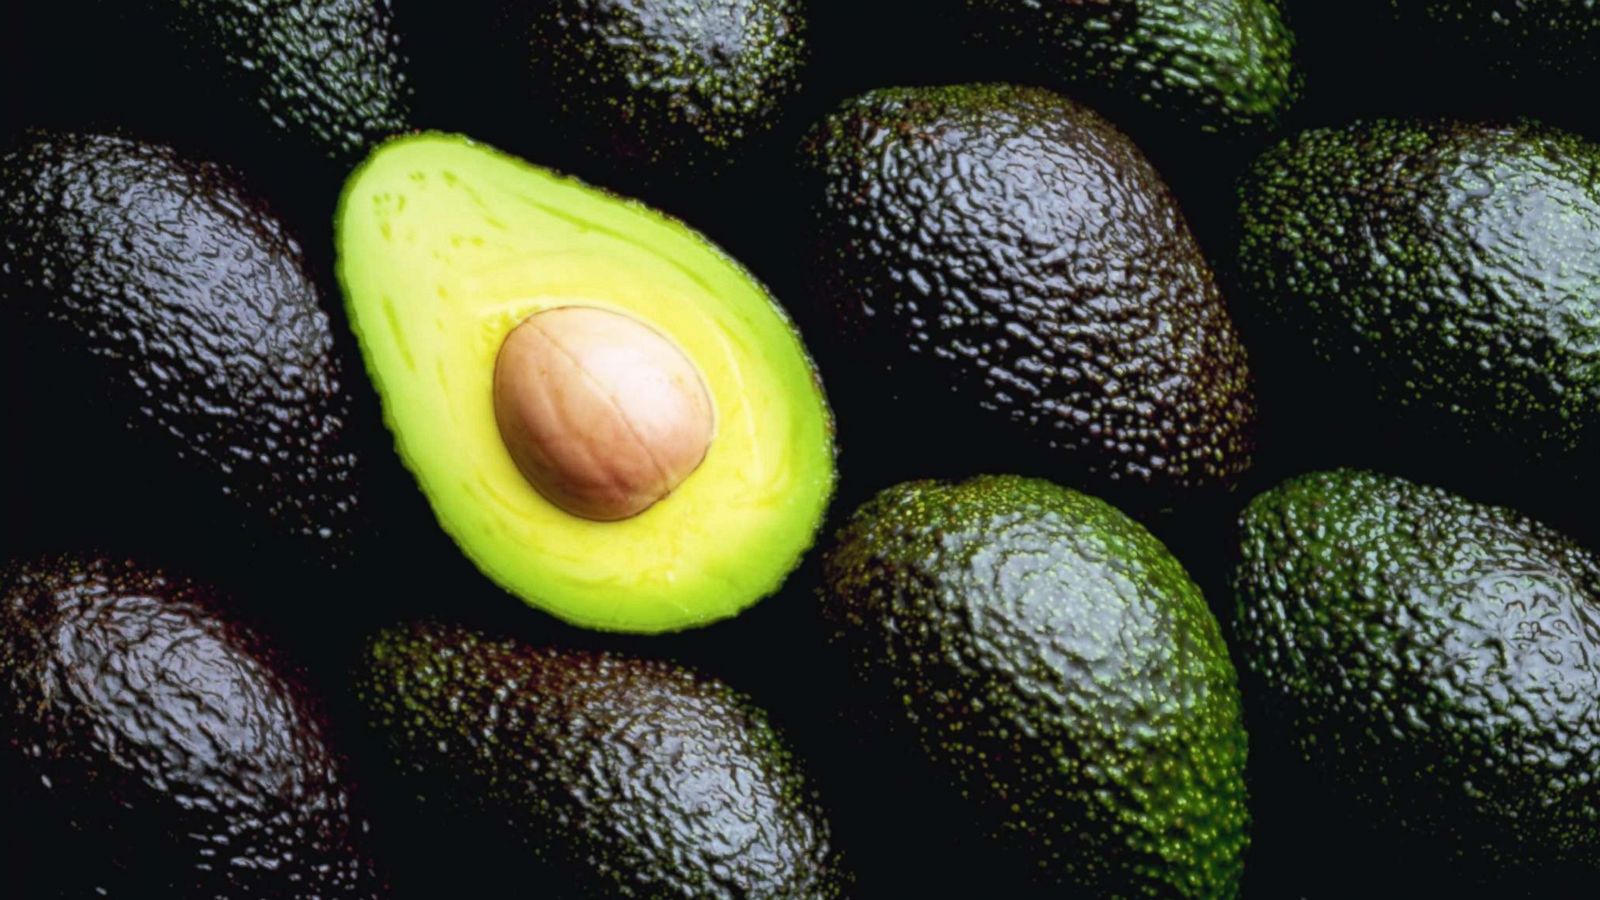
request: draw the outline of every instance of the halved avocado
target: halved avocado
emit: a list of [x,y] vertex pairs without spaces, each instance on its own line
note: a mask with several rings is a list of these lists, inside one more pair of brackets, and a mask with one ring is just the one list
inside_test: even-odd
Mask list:
[[[812,362],[788,316],[749,273],[692,229],[663,214],[457,136],[425,133],[393,140],[378,148],[348,180],[337,216],[338,272],[352,324],[399,451],[446,530],[486,575],[527,602],[572,623],[604,630],[659,633],[728,618],[776,590],[814,540],[835,480],[832,418]],[[586,318],[630,322],[632,334],[654,335],[689,362],[711,404],[710,436],[697,466],[642,512],[608,521],[577,514],[526,474],[541,464],[516,449],[497,363],[519,325],[556,320],[551,310],[615,313]],[[627,399],[605,394],[639,380],[609,378],[602,358],[571,378],[598,404],[543,422],[547,450],[598,448],[602,467],[607,446],[590,434],[561,440],[560,428],[585,429],[603,419],[630,428]],[[567,397],[537,379],[570,377],[531,365],[516,371],[527,395]]]

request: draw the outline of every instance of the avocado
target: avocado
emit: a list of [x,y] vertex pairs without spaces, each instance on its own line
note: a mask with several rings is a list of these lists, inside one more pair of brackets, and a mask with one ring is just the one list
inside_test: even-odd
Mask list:
[[[1250,465],[1254,403],[1246,356],[1210,270],[1168,189],[1132,142],[1091,110],[1043,89],[991,84],[877,90],[848,101],[812,131],[803,148],[804,192],[811,206],[802,264],[814,306],[807,324],[829,338],[824,370],[856,389],[840,400],[842,421],[869,424],[873,431],[841,436],[853,451],[880,452],[903,477],[908,455],[933,474],[998,468],[1072,472],[1101,487],[1120,483],[1131,498],[1166,500],[1174,491],[1227,481]],[[984,434],[982,441],[951,440],[961,434]]]
[[501,5],[499,36],[512,42],[518,78],[539,122],[539,158],[619,186],[636,187],[668,175],[675,179],[698,179],[730,167],[753,141],[771,130],[799,91],[807,58],[805,5],[797,0],[506,0]]
[[0,319],[8,384],[36,387],[6,391],[7,422],[29,440],[2,442],[7,481],[45,494],[41,506],[71,508],[77,496],[110,512],[109,496],[138,498],[127,505],[157,512],[178,507],[178,488],[193,485],[195,496],[225,497],[222,522],[268,522],[310,556],[334,562],[347,558],[370,526],[363,514],[350,399],[321,292],[298,244],[275,214],[229,169],[181,155],[167,146],[103,134],[31,131],[0,155]]
[[378,149],[348,182],[338,213],[338,270],[351,320],[399,450],[446,531],[487,575],[507,590],[566,621],[597,629],[647,632],[681,629],[731,616],[776,589],[813,541],[835,480],[831,416],[812,362],[783,310],[749,274],[690,228],[655,211],[455,136],[429,134],[395,140]]
[[1217,622],[1185,570],[1150,533],[1105,502],[1044,481],[1012,476],[983,476],[957,483],[919,480],[886,489],[854,513],[824,558],[823,612],[865,692],[921,749],[993,837],[1023,855],[1041,885],[1082,891],[1084,896],[1219,897],[1238,894],[1248,819],[1244,779],[1246,744],[1237,679]]
[[142,564],[100,555],[59,555],[6,564],[0,571],[0,782],[6,798],[7,893],[11,896],[374,898],[389,895],[365,851],[366,827],[355,807],[347,764],[331,745],[323,707],[295,669],[253,628],[226,612],[234,600],[210,586]]
[[1514,78],[1535,75],[1577,76],[1593,73],[1600,64],[1600,8],[1590,0],[1521,0],[1515,3],[1479,0],[1390,0],[1395,16],[1419,29],[1422,36],[1460,52],[1464,62],[1476,66],[1491,65]]
[[553,888],[555,896],[670,898],[831,898],[844,896],[851,881],[830,843],[828,824],[794,757],[759,708],[722,683],[675,664],[597,651],[541,648],[451,625],[418,623],[383,630],[369,644],[356,684],[372,725],[423,802],[469,807],[517,832],[537,860],[571,882]]
[[1240,190],[1239,271],[1269,341],[1317,358],[1322,379],[1339,384],[1345,394],[1404,418],[1408,430],[1440,433],[1455,453],[1460,444],[1477,444],[1485,455],[1564,456],[1588,445],[1600,414],[1600,189],[1593,176],[1600,148],[1567,133],[1530,123],[1506,125],[1440,121],[1377,120],[1308,131],[1276,145],[1254,164]]
[[1125,111],[1204,132],[1238,135],[1271,131],[1295,99],[1301,84],[1294,65],[1295,38],[1285,21],[1280,0],[1110,0],[1042,3],[1025,0],[962,0],[976,41],[1027,64],[1032,70],[1107,110]]
[[[1590,775],[1600,763],[1600,729],[1592,700],[1600,689],[1600,560],[1559,533],[1510,509],[1478,504],[1443,490],[1372,472],[1339,470],[1297,476],[1254,498],[1239,519],[1235,638],[1252,707],[1282,735],[1260,751],[1299,755],[1311,769],[1305,785],[1321,781],[1354,805],[1362,827],[1441,852],[1435,861],[1452,869],[1517,867],[1526,870],[1579,861],[1591,871],[1600,841],[1600,792]],[[1299,791],[1296,821],[1329,819]],[[1406,866],[1427,865],[1423,852],[1407,852]]]
[[208,91],[226,92],[227,105],[248,110],[270,131],[336,161],[358,160],[371,145],[410,128],[412,93],[391,0],[142,0],[112,13],[131,19],[137,27],[158,34],[187,73],[194,97],[211,101]]

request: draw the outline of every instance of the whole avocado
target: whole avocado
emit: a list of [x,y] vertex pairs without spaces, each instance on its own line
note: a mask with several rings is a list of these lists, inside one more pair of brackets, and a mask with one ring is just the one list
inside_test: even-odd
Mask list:
[[[890,447],[903,472],[904,447],[915,446],[922,460],[976,450],[977,458],[959,468],[1059,468],[1071,465],[1097,483],[1124,482],[1150,496],[1228,480],[1249,466],[1255,410],[1247,358],[1211,272],[1171,194],[1137,148],[1110,124],[1084,107],[1046,90],[994,84],[877,90],[848,101],[815,129],[804,145],[805,194],[813,206],[803,265],[816,308],[811,316],[831,340],[812,342],[854,392],[836,395],[846,446],[852,421],[879,423],[886,440],[856,442]],[[970,427],[990,434],[982,443],[949,440]],[[1020,448],[1032,445],[1044,460],[1019,466]]]
[[1293,60],[1295,40],[1285,21],[1279,0],[1101,0],[1097,2],[1033,2],[1029,0],[963,0],[975,36],[1004,53],[1020,53],[1041,73],[1102,103],[1180,123],[1201,131],[1235,134],[1269,131],[1293,102],[1300,87]]
[[0,155],[0,317],[8,373],[19,383],[45,386],[8,396],[10,421],[30,434],[29,442],[7,442],[8,478],[42,481],[49,491],[65,491],[88,474],[160,493],[147,501],[165,509],[182,480],[273,526],[315,556],[334,562],[348,555],[356,535],[365,531],[357,484],[358,463],[348,428],[352,406],[333,345],[333,326],[299,246],[267,207],[222,167],[185,158],[168,147],[109,135],[34,131]]
[[224,614],[228,599],[210,587],[134,563],[98,556],[57,556],[0,567],[0,784],[7,799],[7,890],[17,897],[72,896],[203,898],[371,898],[389,895],[364,852],[366,826],[353,810],[348,768],[330,746],[323,710],[292,668],[252,629]]
[[1220,897],[1238,894],[1248,819],[1243,776],[1246,748],[1236,676],[1218,626],[1199,590],[1168,551],[1144,529],[1105,502],[1038,480],[989,476],[958,483],[916,481],[885,490],[855,513],[824,560],[824,612],[863,685],[896,727],[908,727],[927,758],[944,774],[999,842],[1024,854],[1040,883],[1084,891],[1084,896]]
[[573,164],[580,172],[602,160],[609,180],[645,181],[662,172],[681,179],[709,174],[729,166],[752,140],[770,130],[799,88],[807,54],[803,3],[793,0],[512,0],[504,4],[502,33],[516,40],[522,78],[549,128],[576,143]]
[[842,898],[850,883],[829,843],[829,827],[788,749],[750,701],[720,683],[673,664],[597,652],[537,648],[452,626],[420,624],[383,630],[369,645],[357,682],[371,722],[421,797],[477,809],[514,829],[536,856],[570,876],[573,896],[658,898]]
[[1535,455],[1568,453],[1590,442],[1600,411],[1600,185],[1592,175],[1600,161],[1600,148],[1563,132],[1531,124],[1504,125],[1380,120],[1306,132],[1281,143],[1254,164],[1241,189],[1240,275],[1264,318],[1287,334],[1297,335],[1326,367],[1321,371],[1415,419],[1463,441],[1504,445]]
[[1468,53],[1471,63],[1482,66],[1486,62],[1515,77],[1537,74],[1578,75],[1593,72],[1600,64],[1600,7],[1591,0],[1518,0],[1512,3],[1490,0],[1390,0],[1396,16],[1419,27],[1424,34]]
[[[1600,845],[1600,794],[1590,774],[1600,765],[1600,726],[1592,700],[1600,690],[1600,560],[1558,533],[1511,510],[1480,505],[1442,490],[1368,472],[1342,470],[1298,476],[1255,498],[1240,517],[1240,558],[1234,580],[1237,596],[1236,644],[1251,689],[1246,694],[1333,790],[1356,801],[1365,824],[1378,824],[1381,833],[1443,842],[1455,865],[1535,868],[1564,861],[1592,865]],[[1301,807],[1297,815],[1316,818],[1319,812]]]
[[128,7],[118,3],[117,15],[134,18],[135,24],[169,37],[176,60],[202,85],[196,95],[214,81],[240,109],[249,109],[272,131],[337,162],[356,159],[374,143],[410,128],[412,93],[391,0],[142,0]]

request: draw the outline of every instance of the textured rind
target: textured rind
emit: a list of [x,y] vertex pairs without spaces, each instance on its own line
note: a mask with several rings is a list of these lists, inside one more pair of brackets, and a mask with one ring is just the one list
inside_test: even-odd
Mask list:
[[374,143],[408,129],[412,91],[405,74],[406,61],[396,31],[391,0],[178,0],[147,4],[146,8],[174,34],[185,54],[184,62],[201,76],[218,78],[267,120],[274,129],[310,143],[329,159],[355,159]]
[[1000,47],[1028,52],[1042,73],[1074,87],[1139,107],[1206,132],[1249,133],[1270,130],[1296,98],[1300,81],[1293,64],[1294,37],[1286,25],[1279,0],[1050,0],[964,0],[981,39]]
[[1249,291],[1270,318],[1308,339],[1317,356],[1371,395],[1468,441],[1492,438],[1519,444],[1536,453],[1570,451],[1592,438],[1600,406],[1600,147],[1556,130],[1530,124],[1508,125],[1377,121],[1306,132],[1275,147],[1256,163],[1241,189],[1242,238],[1239,267]]
[[1166,186],[1133,144],[1092,111],[1046,90],[1002,85],[877,90],[847,102],[808,137],[803,157],[815,186],[807,268],[837,346],[863,394],[883,400],[915,397],[974,408],[1094,477],[1172,488],[1226,481],[1249,466],[1255,410],[1246,355],[1207,264]]
[[1521,865],[1568,860],[1592,862],[1600,848],[1600,715],[1600,561],[1559,534],[1508,509],[1478,505],[1441,490],[1382,475],[1346,470],[1297,477],[1253,500],[1240,520],[1241,560],[1236,573],[1238,647],[1262,709],[1281,721],[1300,753],[1387,828],[1400,827],[1448,844],[1465,860]]
[[108,417],[130,430],[129,442],[160,442],[246,509],[323,548],[331,560],[346,552],[346,541],[357,528],[357,461],[345,435],[351,403],[340,382],[330,321],[298,245],[259,201],[246,193],[227,169],[182,158],[167,147],[103,135],[33,132],[0,157],[0,308],[9,352],[39,359],[30,376],[49,380],[53,371],[72,372],[70,383],[98,382],[102,395],[59,397],[78,415]]
[[419,624],[382,631],[369,646],[357,687],[371,721],[424,798],[437,786],[444,799],[510,823],[537,856],[572,873],[581,896],[657,898],[832,898],[844,896],[849,883],[829,845],[829,829],[788,748],[748,700],[720,683],[675,665],[596,652],[536,648],[451,626]]
[[1086,896],[1220,897],[1238,894],[1248,817],[1243,776],[1246,748],[1237,682],[1218,624],[1192,581],[1161,544],[1140,526],[1102,501],[1039,480],[987,475],[957,484],[926,481],[891,487],[856,512],[825,559],[824,611],[863,683],[912,730],[925,753],[992,822],[997,838],[1030,854],[1041,879],[1083,890]]
[[506,14],[513,34],[524,35],[529,73],[535,97],[559,115],[554,126],[586,143],[591,153],[684,174],[715,171],[733,162],[742,143],[773,128],[786,102],[798,92],[806,54],[805,21],[799,0],[539,0],[510,3]]
[[1588,0],[1391,0],[1397,17],[1423,24],[1433,35],[1447,39],[1471,53],[1474,63],[1490,63],[1514,76],[1541,71],[1562,75],[1592,74],[1600,65],[1600,4]]
[[296,674],[253,631],[220,615],[220,596],[204,586],[131,563],[98,557],[56,557],[5,566],[0,575],[0,772],[9,786],[7,816],[31,821],[33,830],[60,827],[66,842],[49,847],[46,858],[15,858],[8,866],[8,880],[39,866],[61,896],[238,898],[381,897],[388,892],[358,848],[366,825],[354,819],[342,760],[327,746],[324,718]]

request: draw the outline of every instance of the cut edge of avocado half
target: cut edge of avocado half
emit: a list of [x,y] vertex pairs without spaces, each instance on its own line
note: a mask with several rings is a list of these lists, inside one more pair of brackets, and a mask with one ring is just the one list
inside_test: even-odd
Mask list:
[[[423,132],[379,145],[348,179],[336,215],[337,272],[351,324],[401,458],[418,482],[445,531],[489,578],[527,602],[573,624],[602,630],[653,633],[689,628],[732,616],[777,590],[815,539],[836,481],[833,421],[816,369],[788,315],[744,268],[686,225],[660,212],[458,136]],[[713,408],[715,431],[698,466],[662,499],[632,517],[606,522],[575,515],[552,502],[524,475],[497,425],[495,365],[506,337],[532,315],[564,307],[593,308],[625,315],[671,341],[697,369]]]

